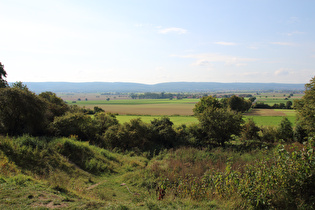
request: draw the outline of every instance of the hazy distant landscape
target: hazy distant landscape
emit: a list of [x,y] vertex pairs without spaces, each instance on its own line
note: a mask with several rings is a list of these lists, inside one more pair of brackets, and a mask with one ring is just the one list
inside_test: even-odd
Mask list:
[[152,85],[136,83],[116,82],[111,83],[109,82],[91,82],[81,83],[59,82],[24,82],[32,91],[39,93],[44,91],[61,92],[89,93],[114,92],[130,93],[131,92],[200,92],[217,92],[221,91],[225,92],[250,91],[281,91],[285,90],[290,91],[304,91],[304,84],[293,84],[271,83],[228,83],[206,82],[177,82],[161,83]]

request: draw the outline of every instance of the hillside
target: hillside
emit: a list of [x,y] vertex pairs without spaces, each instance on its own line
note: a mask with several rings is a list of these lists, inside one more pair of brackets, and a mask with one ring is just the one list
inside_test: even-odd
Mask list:
[[295,90],[300,91],[304,90],[304,84],[293,84],[271,83],[227,83],[205,82],[177,82],[161,83],[152,85],[136,83],[114,82],[90,82],[82,83],[60,82],[25,82],[29,89],[37,93],[46,91],[59,92],[84,92],[88,93],[103,92],[163,92],[161,91],[170,92],[204,92],[227,91],[243,91],[247,90],[254,91],[281,90]]

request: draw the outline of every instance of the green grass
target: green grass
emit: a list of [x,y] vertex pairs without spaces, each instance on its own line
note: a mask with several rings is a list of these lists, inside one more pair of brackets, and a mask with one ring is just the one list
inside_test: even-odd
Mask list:
[[[281,119],[282,121],[283,116],[245,116],[244,119],[252,118],[257,125],[260,126],[276,126],[280,125]],[[295,116],[286,116],[290,122],[291,122],[293,127],[295,126],[296,118]]]
[[[117,118],[119,122],[120,123],[122,124],[126,122],[130,122],[131,119],[140,118],[141,118],[142,121],[146,123],[150,123],[153,119],[164,117],[162,116],[156,116],[152,115],[148,116],[130,115],[118,115]],[[166,116],[169,117],[172,122],[173,122],[175,126],[178,126],[183,124],[190,125],[188,124],[198,123],[198,119],[196,117],[192,116]]]

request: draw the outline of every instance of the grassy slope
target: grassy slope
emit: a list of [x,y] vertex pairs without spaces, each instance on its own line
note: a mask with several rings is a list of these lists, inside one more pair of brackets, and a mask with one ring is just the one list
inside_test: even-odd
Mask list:
[[[85,209],[89,208],[98,209],[102,207],[116,209],[125,205],[136,207],[139,202],[133,202],[135,195],[129,192],[126,186],[121,186],[122,181],[120,177],[127,172],[140,169],[146,166],[148,160],[143,157],[118,154],[81,142],[71,139],[54,139],[47,143],[38,143],[38,141],[44,142],[46,139],[38,139],[30,137],[21,137],[16,139],[12,139],[7,137],[0,137],[0,183],[1,187],[0,202],[0,209],[9,209],[7,208],[21,209],[39,207],[52,208],[61,207]],[[39,145],[35,147],[33,143],[37,143]]]
[[[207,209],[221,206],[213,201],[193,201],[189,199],[175,199],[170,196],[162,201],[158,201],[154,186],[148,189],[146,183],[155,183],[153,178],[139,180],[138,174],[147,171],[151,161],[145,157],[145,153],[136,156],[134,152],[125,152],[124,154],[113,152],[90,145],[86,142],[80,142],[74,139],[63,138],[59,139],[51,139],[37,138],[25,136],[14,139],[0,136],[0,184],[1,188],[0,199],[0,209],[28,209],[39,208],[43,209],[56,208],[81,209],[194,209]],[[131,181],[131,179],[138,179],[137,181]]]
[[[295,194],[290,195],[291,191],[297,193],[301,200],[296,200],[296,204],[303,205],[303,194],[298,194],[300,189],[308,188],[310,197],[314,185],[311,182],[301,186],[300,181],[308,180],[309,175],[314,170],[313,163],[305,160],[305,151],[300,144],[288,145],[289,150],[300,150],[304,155],[291,155],[283,152],[282,146],[274,150],[264,146],[258,149],[253,144],[250,149],[246,145],[234,144],[228,145],[226,149],[220,148],[209,150],[201,150],[194,148],[182,148],[174,150],[164,151],[150,159],[146,158],[146,153],[125,152],[124,154],[113,152],[72,139],[42,139],[25,136],[18,138],[0,137],[0,209],[64,208],[75,209],[230,209],[254,207],[258,202],[278,208],[289,200],[295,202]],[[156,185],[167,185],[165,200],[158,201],[156,193]],[[296,174],[302,180],[296,180],[292,173]],[[307,153],[312,159],[313,149]],[[266,166],[266,160],[275,167]],[[205,174],[204,185],[200,185]],[[286,184],[286,179],[290,179],[290,185]],[[241,189],[242,197],[237,189]],[[306,178],[301,177],[306,172]],[[287,200],[285,196],[291,196]],[[266,203],[271,199],[272,203]],[[275,179],[277,184],[273,185]],[[261,180],[255,177],[260,176]],[[306,167],[311,167],[311,171]]]

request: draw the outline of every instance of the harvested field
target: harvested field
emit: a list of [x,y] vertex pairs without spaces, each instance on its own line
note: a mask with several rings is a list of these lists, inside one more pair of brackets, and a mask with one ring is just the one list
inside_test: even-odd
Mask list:
[[[135,115],[185,115],[185,116],[189,115],[193,115],[193,113],[192,109],[194,108],[194,104],[152,104],[148,105],[148,104],[126,105],[113,105],[109,104],[107,105],[101,104],[103,105],[96,105],[99,107],[105,110],[106,112],[117,113],[121,115],[126,115],[130,114]],[[87,108],[93,109],[95,105],[86,105],[88,106],[84,106]]]
[[267,109],[253,109],[248,113],[243,114],[246,116],[287,116],[287,114],[281,110]]

